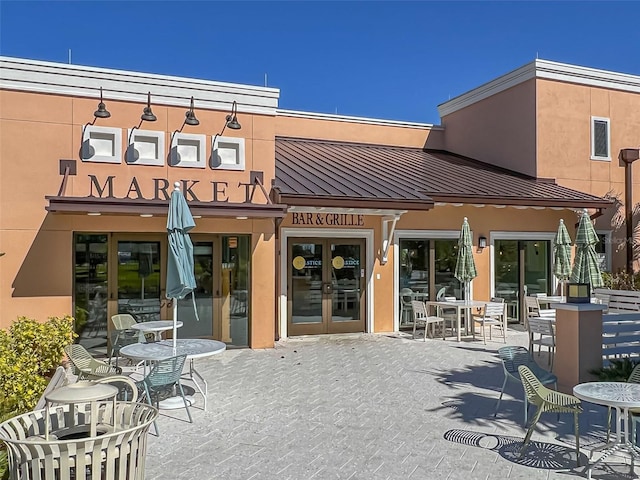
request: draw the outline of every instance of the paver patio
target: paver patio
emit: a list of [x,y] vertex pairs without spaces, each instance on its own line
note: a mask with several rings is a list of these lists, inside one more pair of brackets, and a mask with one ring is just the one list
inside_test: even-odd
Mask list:
[[[495,351],[505,344],[500,340],[483,345],[481,340],[460,342],[439,339],[413,340],[405,335],[366,335],[320,336],[280,341],[273,350],[228,350],[218,357],[197,361],[197,368],[209,382],[209,410],[203,413],[201,397],[192,410],[194,424],[188,423],[184,409],[160,412],[160,437],[149,436],[146,477],[151,480],[178,479],[368,479],[562,479],[583,477],[584,466],[576,469],[571,415],[544,414],[526,456],[519,458],[517,452],[524,436],[521,386],[510,383],[497,418],[492,415],[503,379],[502,367]],[[606,422],[606,408],[584,403],[580,423],[583,466],[590,447],[602,444]],[[615,457],[593,472],[594,479],[608,480],[631,478],[625,458]],[[508,344],[527,346],[525,332],[510,330]],[[544,355],[536,358],[543,367],[547,361]]]

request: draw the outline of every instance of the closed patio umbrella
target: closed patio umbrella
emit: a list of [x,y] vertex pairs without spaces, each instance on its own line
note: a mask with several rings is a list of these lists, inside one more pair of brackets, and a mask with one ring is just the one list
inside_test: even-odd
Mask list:
[[569,279],[571,272],[571,240],[563,219],[561,218],[557,233],[554,239],[554,263],[553,272],[554,274],[560,282],[561,288],[561,295],[563,295],[564,282]]
[[575,240],[576,251],[572,270],[570,280],[576,283],[590,283],[592,288],[604,286],[599,265],[599,259],[595,251],[595,246],[599,241],[591,220],[585,209],[580,219]]
[[173,299],[173,347],[175,352],[177,335],[177,314],[178,300],[183,298],[194,290],[196,286],[194,271],[193,246],[188,233],[191,229],[195,227],[195,223],[186,201],[180,189],[180,185],[177,181],[170,200],[167,224],[168,238],[168,253],[166,287],[166,297]]
[[454,275],[458,280],[464,284],[464,295],[465,301],[470,301],[470,282],[477,276],[477,272],[473,256],[473,248],[470,228],[469,226],[467,217],[465,217],[462,226],[458,243],[458,252],[456,265]]

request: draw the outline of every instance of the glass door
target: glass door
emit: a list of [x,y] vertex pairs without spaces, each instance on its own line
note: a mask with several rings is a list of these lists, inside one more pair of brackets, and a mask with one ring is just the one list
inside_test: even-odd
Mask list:
[[161,309],[164,305],[161,296],[160,269],[160,241],[132,240],[118,240],[117,245],[117,313],[129,313],[139,322],[155,321],[161,319]]
[[[190,293],[184,299],[178,300],[178,320],[182,321],[183,325],[178,332],[178,336],[184,338],[213,337],[213,299],[214,293],[213,260],[213,242],[201,241],[193,241],[194,272],[196,283],[193,297]],[[196,318],[196,308],[198,314]]]
[[496,297],[504,298],[507,304],[509,317],[513,320],[522,321],[519,312],[523,311],[524,295],[551,294],[551,242],[547,240],[496,240],[494,244],[495,250],[494,261],[495,283],[494,288]]
[[364,240],[326,240],[320,239],[304,240],[290,240],[288,251],[289,278],[288,285],[288,329],[290,335],[359,332],[364,331],[365,301]]

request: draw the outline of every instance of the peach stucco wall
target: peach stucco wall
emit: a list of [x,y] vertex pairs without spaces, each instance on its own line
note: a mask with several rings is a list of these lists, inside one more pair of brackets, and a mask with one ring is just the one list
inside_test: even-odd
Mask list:
[[[625,171],[618,158],[619,151],[623,148],[640,148],[640,94],[546,80],[537,80],[538,106],[538,176],[555,177],[558,184],[600,196],[611,194],[620,200],[618,213],[624,218],[625,182]],[[591,116],[610,118],[611,161],[591,160]],[[625,235],[625,226],[620,224],[620,219],[615,213],[616,208],[611,208],[596,222],[596,229],[613,230],[612,261],[614,271],[624,267],[626,257],[623,248],[618,248]],[[633,165],[633,204],[640,202],[640,163]],[[636,216],[634,223],[639,222]]]
[[352,121],[346,121],[293,117],[284,114],[276,116],[276,136],[319,139],[327,139],[339,141],[386,145],[393,145],[411,147],[440,149],[444,148],[442,135],[443,131],[439,127],[377,125]]
[[535,82],[530,80],[443,117],[441,122],[444,127],[445,149],[453,152],[471,157],[481,161],[530,175],[535,175],[536,149]]
[[[244,200],[244,189],[234,187],[239,182],[248,183],[250,170],[264,171],[264,184],[269,188],[274,177],[275,126],[273,116],[238,114],[242,129],[238,131],[227,129],[224,136],[245,137],[246,170],[239,172],[160,166],[127,165],[124,161],[128,129],[139,124],[145,98],[138,103],[105,100],[112,117],[98,120],[94,125],[121,128],[123,141],[123,163],[109,164],[79,161],[82,126],[91,120],[98,101],[89,99],[1,90],[0,98],[0,250],[6,254],[0,258],[0,327],[6,327],[17,317],[23,315],[39,319],[72,313],[72,232],[153,232],[166,235],[166,217],[143,218],[123,215],[103,215],[99,217],[47,213],[45,196],[57,195],[62,179],[59,170],[59,159],[77,159],[77,175],[69,178],[65,196],[87,197],[91,190],[90,173],[102,181],[114,174],[114,197],[126,198],[131,180],[135,175],[144,198],[153,199],[153,178],[163,178],[171,182],[188,179],[200,181],[193,189],[202,201],[212,201],[211,181],[228,181],[230,203]],[[274,220],[210,219],[198,219],[193,233],[253,233],[254,267],[269,279],[275,276]],[[261,313],[259,325],[254,325],[251,346],[258,348],[273,345],[275,314],[275,289],[272,283],[260,281],[260,276],[253,276],[252,306]],[[170,134],[181,127],[187,107],[152,106],[157,122],[144,122],[140,128],[165,132],[165,155],[169,154]],[[185,126],[183,133],[206,134],[206,158],[210,156],[212,138],[224,125],[226,112],[200,110],[195,106],[200,126]],[[253,202],[265,203],[263,195],[257,191]]]

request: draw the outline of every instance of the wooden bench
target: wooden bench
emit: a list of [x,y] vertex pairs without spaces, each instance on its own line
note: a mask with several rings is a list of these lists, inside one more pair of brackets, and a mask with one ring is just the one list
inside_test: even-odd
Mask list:
[[608,312],[613,313],[623,313],[640,312],[640,291],[622,290],[613,290],[601,288],[597,288],[593,291],[595,296],[608,305]]

